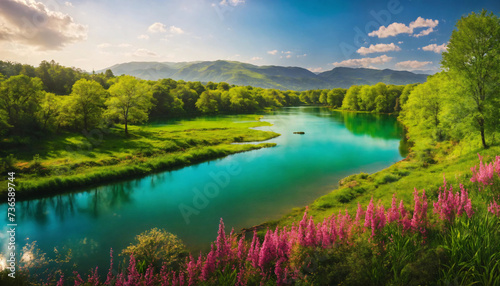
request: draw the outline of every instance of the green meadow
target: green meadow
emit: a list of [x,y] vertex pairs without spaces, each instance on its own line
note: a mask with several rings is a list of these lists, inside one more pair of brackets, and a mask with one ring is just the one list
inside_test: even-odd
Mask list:
[[[280,135],[276,133],[251,129],[254,127],[271,125],[267,122],[259,121],[260,117],[256,115],[243,115],[241,116],[219,116],[217,120],[202,118],[187,120],[172,120],[165,124],[161,123],[129,127],[129,135],[125,137],[122,125],[116,125],[108,129],[96,129],[86,134],[68,133],[56,134],[36,142],[31,142],[23,147],[1,150],[5,155],[6,170],[17,173],[16,178],[18,185],[18,196],[39,196],[81,187],[147,174],[152,172],[177,168],[208,160],[214,159],[240,152],[274,146],[272,143],[248,144],[234,144],[232,143],[263,141]],[[9,141],[2,144],[8,145]]]

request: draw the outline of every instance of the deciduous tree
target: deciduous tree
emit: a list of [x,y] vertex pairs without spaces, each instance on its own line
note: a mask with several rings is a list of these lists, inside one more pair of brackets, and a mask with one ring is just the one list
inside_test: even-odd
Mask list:
[[107,116],[118,118],[125,126],[125,134],[128,134],[128,124],[131,123],[145,122],[148,118],[148,112],[152,106],[152,99],[153,99],[149,85],[131,76],[123,76],[117,79],[119,80],[109,88],[110,97],[105,103],[108,108],[106,112]]
[[443,53],[442,66],[455,78],[457,83],[462,85],[465,90],[463,96],[472,98],[474,103],[474,115],[475,127],[480,134],[483,147],[487,149],[486,136],[486,132],[498,128],[497,120],[499,116],[499,111],[496,105],[499,99],[500,63],[500,21],[498,17],[492,13],[488,13],[484,10],[479,14],[473,12],[467,16],[460,19],[456,25],[456,30],[453,31],[449,42],[447,51]]

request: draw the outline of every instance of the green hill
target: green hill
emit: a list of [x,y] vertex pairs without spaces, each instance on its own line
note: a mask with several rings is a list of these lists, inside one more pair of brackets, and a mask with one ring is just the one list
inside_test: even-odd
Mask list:
[[297,67],[269,66],[260,66],[234,61],[217,60],[217,61],[185,62],[174,63],[170,62],[133,62],[118,64],[108,68],[116,75],[126,74],[149,80],[155,80],[163,78],[171,78],[177,80],[209,82],[225,82],[236,85],[261,87],[266,88],[274,88],[284,90],[295,90],[326,89],[339,87],[347,88],[352,85],[373,84],[380,82],[399,85],[426,81],[427,75],[414,73],[406,71],[398,71],[387,69],[382,70],[362,68],[337,67],[329,71],[317,74],[303,68]]

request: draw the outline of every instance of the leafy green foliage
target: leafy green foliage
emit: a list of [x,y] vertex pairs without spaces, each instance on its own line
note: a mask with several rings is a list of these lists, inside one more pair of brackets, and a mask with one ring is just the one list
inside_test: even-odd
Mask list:
[[0,108],[3,125],[11,126],[15,134],[22,134],[35,128],[38,124],[37,119],[35,116],[40,108],[40,102],[43,97],[42,82],[37,78],[30,78],[24,75],[20,75],[14,76],[0,83]]
[[95,81],[90,81],[86,79],[79,79],[73,86],[71,95],[73,96],[70,109],[75,116],[75,122],[77,126],[87,130],[94,128],[101,122],[104,109],[104,101],[107,94],[103,87]]
[[364,111],[386,113],[399,112],[400,108],[399,99],[404,89],[404,86],[387,85],[381,82],[371,86],[366,85],[360,86],[352,86],[348,89],[342,102],[342,109],[356,111]]
[[479,131],[483,147],[487,148],[486,138],[487,134],[499,129],[499,124],[498,108],[500,103],[498,98],[500,74],[500,18],[494,14],[484,10],[480,13],[471,13],[458,21],[450,39],[447,51],[443,53],[442,65],[451,75],[454,79],[456,84],[462,87],[464,91],[461,96],[471,99],[470,112],[474,122],[473,126],[475,130]]
[[148,266],[153,265],[158,271],[164,264],[170,269],[177,270],[179,266],[184,260],[187,257],[188,253],[185,246],[178,237],[162,229],[154,228],[140,234],[135,237],[135,242],[123,250],[121,254],[123,256],[128,256],[132,255],[143,263],[144,271]]
[[107,115],[112,118],[118,118],[125,126],[125,134],[128,134],[128,123],[145,122],[148,118],[148,112],[152,105],[152,95],[149,86],[145,83],[138,80],[130,76],[124,76],[119,78],[117,83],[113,84],[109,89],[110,97],[105,103],[108,108],[106,112]]

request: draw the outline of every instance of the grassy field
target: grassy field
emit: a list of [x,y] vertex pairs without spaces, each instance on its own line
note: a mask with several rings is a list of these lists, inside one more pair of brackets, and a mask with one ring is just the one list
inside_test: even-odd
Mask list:
[[[473,192],[477,191],[470,182],[471,174],[470,168],[479,164],[478,153],[488,162],[500,154],[500,146],[493,146],[488,149],[479,148],[460,155],[456,152],[458,147],[447,143],[438,147],[439,151],[434,164],[423,165],[421,161],[412,157],[412,154],[407,158],[385,169],[373,174],[362,173],[349,176],[339,182],[339,188],[317,199],[308,206],[308,213],[314,217],[315,221],[320,222],[334,214],[347,209],[351,215],[355,215],[358,203],[366,207],[373,196],[374,203],[380,202],[386,208],[390,207],[393,194],[399,199],[404,199],[406,209],[412,209],[414,187],[420,191],[424,189],[429,200],[437,200],[438,188],[443,185],[443,175],[445,175],[448,183],[453,185],[456,191],[461,182]],[[256,227],[262,234],[267,227],[273,229],[277,225],[284,226],[301,221],[306,207],[295,208],[288,214],[276,221],[266,222]],[[484,202],[480,201],[478,196],[472,196],[478,200],[472,202],[475,206],[484,209]]]
[[[171,121],[166,124],[151,124],[144,126],[129,126],[129,137],[124,137],[123,126],[118,125],[108,129],[93,130],[86,134],[70,133],[59,134],[36,142],[30,142],[23,148],[3,148],[0,155],[4,162],[4,172],[16,172],[17,197],[35,197],[124,178],[142,175],[156,171],[178,168],[199,162],[222,157],[227,155],[265,147],[273,147],[275,143],[245,144],[231,144],[237,142],[263,141],[280,135],[276,133],[250,129],[254,127],[271,125],[267,122],[261,122],[259,116],[251,115],[243,116],[222,116],[215,118],[200,118],[189,120]],[[6,180],[1,180],[0,184],[7,185]],[[8,147],[10,142],[1,142]],[[4,196],[7,190],[2,190]]]

